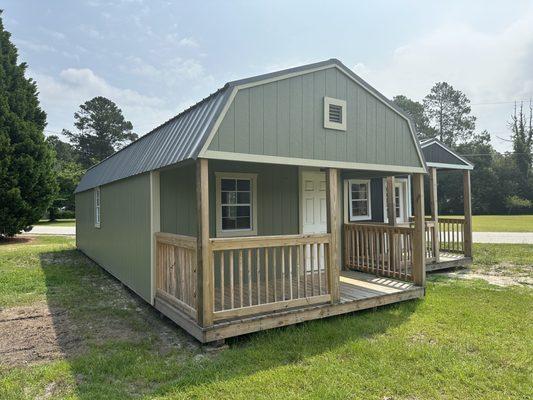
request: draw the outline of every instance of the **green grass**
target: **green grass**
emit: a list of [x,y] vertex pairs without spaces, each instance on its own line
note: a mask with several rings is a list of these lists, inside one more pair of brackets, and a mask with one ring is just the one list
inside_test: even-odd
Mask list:
[[75,219],[60,219],[53,221],[45,220],[41,220],[34,225],[38,226],[49,226],[74,227],[75,225]]
[[[107,274],[73,249],[73,238],[40,237],[31,243],[0,245],[0,308],[45,302],[55,309],[67,310],[73,326],[80,334],[82,351],[71,354],[66,350],[64,358],[33,365],[14,367],[0,367],[0,399],[16,399],[41,397],[94,399],[113,398],[174,399],[207,398],[248,399],[252,398],[427,399],[488,399],[531,398],[533,383],[532,357],[533,353],[532,292],[528,287],[496,287],[481,281],[468,281],[434,277],[428,278],[427,295],[424,299],[249,335],[229,341],[230,349],[214,354],[205,353],[178,328],[172,328],[149,307],[136,300]],[[514,264],[529,268],[533,263],[532,249],[519,245],[475,245],[476,266]],[[119,332],[130,332],[103,339],[99,333],[113,324]]]
[[[533,232],[533,215],[473,215],[473,232]],[[449,218],[465,218],[462,216],[455,216],[443,215],[440,217]]]

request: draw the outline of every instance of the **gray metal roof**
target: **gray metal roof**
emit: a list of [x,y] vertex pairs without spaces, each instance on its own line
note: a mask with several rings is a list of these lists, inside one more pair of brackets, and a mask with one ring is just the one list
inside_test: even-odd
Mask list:
[[[229,99],[233,87],[243,85],[329,65],[338,65],[361,85],[391,106],[395,110],[411,122],[410,126],[414,129],[414,124],[406,113],[336,59],[328,60],[244,79],[230,82],[216,92],[189,108],[89,169],[82,178],[75,191],[76,193],[128,177],[169,166],[188,159],[196,159],[209,135],[215,122]],[[419,149],[420,144],[416,141]]]
[[196,157],[204,142],[214,121],[220,112],[227,99],[228,87],[227,85],[221,89],[153,130],[87,170],[76,189],[76,193],[90,189],[94,187],[177,163],[187,159]]
[[474,169],[474,164],[435,138],[431,138],[421,141],[421,147],[428,166],[433,166],[442,169]]

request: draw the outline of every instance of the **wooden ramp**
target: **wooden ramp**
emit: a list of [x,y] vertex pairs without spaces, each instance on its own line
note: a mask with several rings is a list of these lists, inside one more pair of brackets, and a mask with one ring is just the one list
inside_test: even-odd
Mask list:
[[254,332],[342,314],[422,297],[424,296],[424,288],[411,283],[354,271],[341,271],[340,286],[341,297],[339,302],[334,304],[326,303],[302,306],[278,311],[259,314],[242,318],[237,318],[220,321],[209,327],[203,328],[199,326],[189,317],[160,298],[156,297],[155,306],[160,311],[202,342],[209,342]]

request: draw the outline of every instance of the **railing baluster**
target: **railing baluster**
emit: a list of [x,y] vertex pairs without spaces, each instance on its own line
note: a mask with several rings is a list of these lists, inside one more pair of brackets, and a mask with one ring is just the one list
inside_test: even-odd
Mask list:
[[302,262],[304,281],[304,297],[308,298],[307,279],[307,264],[306,257],[304,251],[304,245],[299,245],[299,251]]
[[295,248],[296,254],[296,260],[297,266],[296,264],[297,271],[296,275],[297,279],[297,298],[300,298],[300,278],[301,264],[301,260],[300,255],[299,248]]
[[235,296],[234,281],[234,254],[232,249],[229,253],[230,280],[230,292],[231,296],[230,303],[232,309],[235,308],[234,300]]
[[222,311],[225,307],[225,264],[224,260],[225,258],[225,254],[224,250],[219,252],[220,258],[220,273],[221,279],[220,277],[221,290],[220,288],[221,298],[220,302],[221,304]]
[[278,298],[277,293],[277,260],[276,247],[272,248],[273,255],[272,253],[273,273],[274,278],[273,280],[274,300],[276,302]]
[[293,299],[293,277],[292,258],[292,246],[288,246],[289,266],[289,287],[290,299]]
[[253,295],[252,290],[252,270],[251,272],[252,266],[252,250],[248,248],[247,253],[247,257],[248,263],[247,261],[248,275],[248,302],[249,306],[252,306],[253,299],[252,296]]
[[260,294],[261,292],[260,287],[261,289],[260,280],[260,248],[256,248],[256,269],[257,283],[256,281],[257,289],[256,287],[257,295],[257,305],[261,304],[261,298]]
[[284,247],[282,247],[280,248],[281,254],[281,265],[282,269],[281,273],[282,279],[281,285],[282,283],[282,300],[286,300],[285,275],[285,254]]
[[269,251],[269,248],[264,248],[265,269],[265,295],[266,303],[269,303],[269,259],[268,255]]
[[243,307],[244,296],[243,287],[244,289],[243,280],[243,257],[242,250],[239,250],[239,279],[240,299],[240,307]]

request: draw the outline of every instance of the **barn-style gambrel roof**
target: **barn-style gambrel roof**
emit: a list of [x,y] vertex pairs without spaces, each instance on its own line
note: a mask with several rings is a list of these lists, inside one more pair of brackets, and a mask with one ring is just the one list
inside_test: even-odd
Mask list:
[[183,161],[200,157],[205,153],[214,134],[214,127],[228,109],[236,93],[239,89],[261,84],[272,80],[289,78],[301,74],[332,67],[336,67],[347,75],[373,96],[407,121],[421,165],[413,172],[422,172],[426,171],[425,162],[420,145],[416,137],[414,124],[406,113],[336,59],[331,59],[320,62],[230,82],[206,98],[182,112],[94,166],[88,169],[75,190],[79,192],[132,176],[166,167]]

